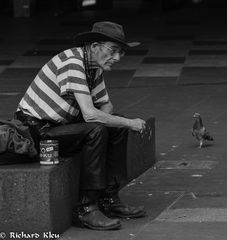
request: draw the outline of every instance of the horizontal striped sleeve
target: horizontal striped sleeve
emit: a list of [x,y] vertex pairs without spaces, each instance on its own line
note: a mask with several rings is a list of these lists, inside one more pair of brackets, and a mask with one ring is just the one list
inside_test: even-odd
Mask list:
[[[102,101],[100,99],[106,96],[107,94],[107,93],[106,89],[104,89],[102,90],[96,94],[96,99],[98,99],[98,101]],[[97,101],[96,100],[96,102],[97,102]]]
[[[96,85],[96,86],[100,84],[100,83],[104,81],[103,73],[100,73],[102,74],[97,76],[95,81]],[[97,75],[99,72],[101,71],[97,71]]]
[[109,102],[110,101],[109,97],[105,84],[103,77],[102,76],[102,80],[101,83],[99,79],[98,83],[100,83],[93,89],[92,90],[92,98],[95,106],[99,106],[100,108],[100,106],[105,104]]
[[101,91],[105,89],[106,89],[104,82],[100,82],[102,83],[98,83],[100,84],[98,85],[94,88],[92,90],[92,95],[96,95]]
[[90,95],[90,93],[88,87],[85,85],[75,81],[76,80],[78,79],[73,78],[72,80],[74,81],[70,81],[70,77],[69,79],[68,77],[69,80],[67,80],[67,84],[62,87],[61,90],[61,94],[62,96],[69,93],[80,93],[88,95]]
[[100,101],[94,102],[94,106],[98,108],[102,106],[103,105],[108,104],[106,103],[110,102],[109,98],[106,97],[108,96],[103,96],[103,97],[98,100]]
[[62,87],[67,85],[69,83],[73,84],[71,83],[83,85],[87,86],[87,82],[80,78],[76,78],[72,76],[68,76],[68,77],[62,80],[60,84],[61,84]]
[[83,79],[85,81],[86,81],[86,77],[84,73],[78,70],[70,69],[67,70],[59,75],[58,76],[58,81],[59,85],[61,85],[61,81],[67,79],[69,77],[74,77],[76,80],[76,78]]
[[58,72],[57,80],[60,88],[60,92],[61,96],[62,96],[70,92],[76,93],[89,94],[90,94],[90,92],[87,85],[86,76],[84,70],[84,68],[81,61],[75,58],[71,58],[66,61],[59,67]]

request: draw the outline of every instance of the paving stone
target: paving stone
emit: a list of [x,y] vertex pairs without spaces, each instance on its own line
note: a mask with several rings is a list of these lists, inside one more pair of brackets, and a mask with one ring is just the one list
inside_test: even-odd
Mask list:
[[166,85],[164,86],[171,85],[175,85],[177,81],[177,77],[133,77],[131,81],[129,82],[128,86],[131,87],[146,87],[155,86],[159,86]]
[[174,223],[170,222],[166,223],[158,222],[153,222],[146,226],[143,231],[134,237],[135,240],[167,240],[165,239],[172,240],[193,240],[191,239],[205,240],[212,239],[225,240],[227,231],[225,229],[226,222],[217,222],[209,223],[211,222],[202,223],[198,222],[188,223],[179,223],[181,222]]
[[185,59],[184,57],[145,57],[142,62],[142,64],[159,64],[166,63],[164,64],[180,63],[184,63]]
[[[167,194],[171,192],[178,192],[187,191],[194,192],[194,191],[193,187],[198,185],[202,180],[202,178],[199,178],[193,177],[191,176],[195,174],[197,175],[201,175],[204,177],[208,174],[208,170],[200,169],[202,170],[190,170],[190,169],[182,171],[183,170],[171,170],[159,169],[153,170],[155,169],[149,169],[141,178],[141,182],[143,182],[143,188],[149,191],[157,191],[166,192]],[[136,185],[132,187],[135,191],[142,186]]]
[[191,46],[191,41],[190,41],[170,40],[168,41],[154,41],[151,45],[148,53],[147,56],[156,57],[184,57],[188,55],[188,51],[190,50]]
[[227,60],[225,55],[192,55],[188,57],[187,58],[185,62],[185,67],[226,67],[227,65]]
[[160,215],[156,218],[156,221],[175,222],[227,222],[227,208],[194,208],[192,209],[186,208],[184,209],[173,209],[165,211]]
[[173,63],[175,64],[144,64],[139,67],[134,75],[134,77],[176,77],[180,75],[183,64],[177,64]]
[[195,208],[200,209],[204,208],[219,209],[226,209],[227,207],[227,196],[225,195],[217,194],[213,193],[202,194],[197,192],[197,193],[190,192],[192,193],[187,193],[181,198],[172,206],[171,205],[171,209],[193,209]]
[[227,83],[227,67],[183,67],[181,75],[179,79],[179,84],[210,84]]
[[108,88],[118,87],[127,87],[127,85],[131,78],[132,78],[135,71],[136,70],[113,70],[110,72],[106,72],[105,77],[105,81]]
[[145,56],[127,56],[127,55],[123,57],[120,62],[113,65],[113,69],[116,70],[133,70],[135,71],[140,65],[140,64],[142,61],[144,57]]
[[189,51],[189,55],[227,55],[227,50],[223,49],[225,50],[191,50]]

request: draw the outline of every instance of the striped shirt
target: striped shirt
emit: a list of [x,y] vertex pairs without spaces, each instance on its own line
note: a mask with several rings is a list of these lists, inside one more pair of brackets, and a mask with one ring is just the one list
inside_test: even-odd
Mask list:
[[84,55],[81,48],[72,48],[62,52],[55,56],[47,63],[46,63],[38,73],[18,105],[17,111],[21,110],[25,113],[34,117],[58,123],[66,123],[75,122],[75,120],[80,113],[80,108],[75,98],[74,94],[82,94],[91,95],[94,106],[98,108],[109,101],[109,97],[106,89],[102,69],[97,69],[93,88],[89,90],[85,72],[85,68],[83,60]]

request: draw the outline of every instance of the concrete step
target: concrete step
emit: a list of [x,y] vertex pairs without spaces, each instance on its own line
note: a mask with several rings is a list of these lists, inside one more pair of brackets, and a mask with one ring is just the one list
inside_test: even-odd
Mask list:
[[73,203],[77,201],[78,194],[79,176],[80,172],[79,170],[80,154],[73,157],[75,158],[61,159],[60,165],[48,166],[43,166],[38,163],[9,165],[1,166],[0,171],[0,225],[2,230],[7,233],[12,232],[20,232],[44,234],[42,232],[50,231],[53,233],[61,233],[71,226],[72,218],[71,214]]

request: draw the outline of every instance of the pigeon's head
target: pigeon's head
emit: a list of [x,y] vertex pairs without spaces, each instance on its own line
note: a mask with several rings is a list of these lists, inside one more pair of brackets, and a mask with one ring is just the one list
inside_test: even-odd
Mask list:
[[198,113],[194,113],[193,118],[200,118],[200,114]]

